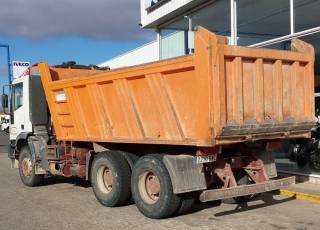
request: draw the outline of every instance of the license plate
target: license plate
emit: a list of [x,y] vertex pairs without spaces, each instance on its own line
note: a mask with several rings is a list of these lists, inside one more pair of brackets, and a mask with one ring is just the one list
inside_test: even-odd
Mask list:
[[203,163],[212,162],[216,161],[217,157],[217,154],[213,155],[201,156],[198,156],[194,157],[194,164],[198,164]]

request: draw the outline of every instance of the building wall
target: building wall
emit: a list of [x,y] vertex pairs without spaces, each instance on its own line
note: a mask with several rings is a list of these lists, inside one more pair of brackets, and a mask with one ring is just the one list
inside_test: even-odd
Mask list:
[[167,1],[161,0],[165,2],[163,3],[157,3],[162,5],[161,6],[161,7],[154,8],[153,10],[147,11],[146,8],[145,1],[147,0],[142,0],[140,1],[141,9],[141,22],[143,26],[147,25],[157,20],[158,19],[163,17],[189,3],[193,1],[191,0],[181,0]]
[[116,57],[112,59],[106,61],[102,63],[98,64],[98,66],[103,67],[109,66],[112,69],[122,67],[137,65],[145,63],[152,62],[159,60],[159,46],[157,41],[153,41],[145,45]]
[[161,60],[175,57],[184,55],[186,54],[185,33],[184,31],[178,31],[162,38],[161,41],[160,58]]
[[[186,36],[194,36],[193,32],[186,33],[185,31],[176,31],[166,36],[162,37],[160,43],[160,48],[158,42],[154,41],[145,45],[123,54],[100,64],[97,66],[104,67],[109,66],[111,69],[136,65],[172,58],[184,55],[188,53],[188,45],[186,44],[188,40]],[[238,46],[247,46],[268,40],[269,39],[263,38],[238,37]],[[282,43],[279,43],[264,47],[264,48],[277,49],[283,49],[284,47]],[[190,44],[190,48],[194,48],[194,44]],[[190,43],[194,43],[193,39],[191,39]],[[230,40],[230,37],[227,38]]]

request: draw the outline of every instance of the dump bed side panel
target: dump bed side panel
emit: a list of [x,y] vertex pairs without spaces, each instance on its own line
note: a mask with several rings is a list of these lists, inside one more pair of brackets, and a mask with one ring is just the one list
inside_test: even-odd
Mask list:
[[49,106],[57,135],[60,140],[73,140],[103,142],[172,144],[196,145],[196,112],[194,108],[196,103],[194,87],[195,82],[194,65],[194,57],[191,55],[165,61],[112,71],[103,71],[79,70],[80,74],[75,74],[78,70],[65,69],[50,67],[45,63],[38,63],[47,96]]
[[[293,41],[293,47],[297,52],[260,49],[227,45],[205,29],[196,29],[195,48],[198,51],[202,49],[201,56],[195,56],[198,94],[197,95],[198,127],[202,126],[198,131],[197,144],[206,146],[223,144],[260,139],[283,138],[302,136],[307,136],[314,123],[314,79],[313,72],[314,56],[313,47],[298,40]],[[205,63],[203,55],[205,52],[203,44],[207,44],[207,56],[210,61]],[[211,88],[204,87],[208,84]],[[203,105],[208,101],[208,106]],[[202,123],[205,119],[207,124]]]
[[197,27],[195,31],[195,54],[153,63],[110,71],[62,69],[48,66],[45,62],[38,64],[47,100],[57,135],[59,140],[69,140],[103,142],[159,144],[194,145],[207,147],[254,140],[301,137],[307,136],[314,123],[314,102],[313,75],[314,53],[312,46],[297,40],[293,43],[295,52],[228,46],[226,38],[217,36],[203,28]]

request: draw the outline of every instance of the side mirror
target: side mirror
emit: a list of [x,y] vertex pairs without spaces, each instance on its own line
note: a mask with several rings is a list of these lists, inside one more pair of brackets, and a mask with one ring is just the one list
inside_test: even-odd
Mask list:
[[8,107],[8,95],[7,94],[3,94],[1,97],[1,104],[3,109],[9,108]]

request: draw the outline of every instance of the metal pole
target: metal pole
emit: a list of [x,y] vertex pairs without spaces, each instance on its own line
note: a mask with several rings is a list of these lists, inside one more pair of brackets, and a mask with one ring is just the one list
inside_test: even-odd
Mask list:
[[234,26],[234,0],[230,0],[230,12],[231,28],[231,44],[229,45],[234,45],[234,39],[235,35]]
[[158,53],[157,57],[158,55],[158,60],[161,60],[161,53],[162,41],[161,43],[162,38],[161,33],[161,29],[158,28],[156,31],[157,33],[157,40],[158,46],[157,44],[158,48]]
[[9,44],[7,47],[7,61],[8,75],[8,82],[10,85],[11,81],[11,70],[10,63],[10,59]]
[[237,4],[236,0],[230,0],[230,7],[231,13],[230,11],[231,21],[231,45],[237,45]]
[[295,24],[295,20],[294,5],[294,0],[290,0],[290,20],[291,34],[294,34],[295,32],[295,27],[294,29]]
[[188,38],[188,42],[189,54],[193,53],[192,52],[191,46],[190,48],[189,46],[190,42],[190,38],[192,29],[192,21],[191,14],[189,14],[188,17],[189,21],[188,19],[189,23],[189,29]]
[[287,35],[273,39],[266,41],[258,43],[248,46],[249,47],[261,47],[273,44],[278,43],[289,40],[293,38],[296,38],[309,35],[316,33],[320,33],[320,27],[316,27],[314,28],[298,32],[293,34]]
[[10,62],[10,58],[9,45],[1,45],[0,43],[0,47],[2,47],[6,48],[7,52],[7,60],[8,76],[8,82],[10,85],[11,77],[11,73]]
[[234,17],[233,15],[234,19],[234,45],[237,45],[237,0],[234,0]]

